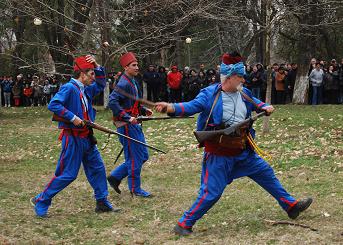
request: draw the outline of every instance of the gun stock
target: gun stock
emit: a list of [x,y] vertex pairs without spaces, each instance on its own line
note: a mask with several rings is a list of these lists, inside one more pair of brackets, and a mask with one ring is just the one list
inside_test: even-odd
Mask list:
[[68,123],[68,124],[72,123],[68,120],[55,114],[53,114],[52,119],[52,121],[61,122]]
[[[87,126],[98,130],[109,134],[115,134],[119,136],[121,136],[136,143],[141,144],[158,152],[160,152],[166,154],[166,152],[155,147],[149,145],[145,143],[130,137],[117,132],[113,130],[107,128],[100,125],[87,120],[83,120],[84,124]],[[71,124],[71,122],[63,118],[58,116],[55,114],[53,114],[52,120],[66,123]]]
[[262,112],[257,114],[241,122],[224,129],[220,130],[210,131],[195,131],[194,134],[197,140],[200,144],[207,140],[219,135],[229,135],[236,131],[239,128],[253,121],[258,120],[256,119],[266,114],[266,112],[264,111]]

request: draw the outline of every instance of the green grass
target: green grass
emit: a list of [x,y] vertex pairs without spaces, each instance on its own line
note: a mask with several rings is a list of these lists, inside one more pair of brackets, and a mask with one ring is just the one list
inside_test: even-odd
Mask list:
[[[270,119],[271,132],[265,136],[261,134],[262,120],[256,122],[257,144],[274,157],[270,163],[286,189],[296,197],[313,196],[315,201],[309,210],[294,221],[319,229],[317,233],[307,229],[285,225],[271,226],[266,220],[288,220],[286,215],[279,207],[274,199],[247,177],[237,180],[227,187],[221,199],[196,225],[192,236],[183,239],[170,233],[177,220],[196,198],[200,179],[202,154],[193,135],[195,127],[195,119],[146,122],[144,128],[147,142],[168,152],[164,155],[150,151],[150,159],[145,165],[142,172],[142,186],[156,195],[153,199],[131,198],[125,180],[121,186],[122,195],[118,195],[111,190],[109,198],[113,204],[123,208],[121,213],[98,214],[94,212],[95,203],[92,190],[81,169],[78,179],[55,197],[47,219],[36,218],[28,200],[41,191],[53,175],[60,152],[60,143],[57,139],[59,132],[56,126],[50,119],[51,115],[46,108],[0,108],[0,243],[37,244],[162,244],[302,244],[339,244],[343,242],[342,232],[343,208],[343,106],[280,106]],[[116,136],[111,136],[107,147],[101,151],[108,174],[114,167],[113,162],[121,147]],[[112,128],[111,113],[98,108],[97,123]],[[107,135],[96,131],[99,149],[104,146],[107,140]]]

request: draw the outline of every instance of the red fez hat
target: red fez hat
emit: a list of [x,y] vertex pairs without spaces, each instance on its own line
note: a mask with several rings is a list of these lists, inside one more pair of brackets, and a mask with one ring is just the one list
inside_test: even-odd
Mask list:
[[74,71],[80,71],[88,69],[94,69],[95,67],[93,63],[90,63],[86,61],[86,56],[82,56],[75,58],[74,63]]
[[175,65],[170,68],[172,69],[177,69],[177,65],[176,67]]
[[120,64],[123,68],[127,66],[131,63],[133,62],[137,62],[137,60],[134,53],[130,52],[126,53],[120,57],[120,61],[119,59]]
[[240,56],[235,56],[225,53],[222,57],[222,62],[227,65],[234,64],[241,62],[244,59]]

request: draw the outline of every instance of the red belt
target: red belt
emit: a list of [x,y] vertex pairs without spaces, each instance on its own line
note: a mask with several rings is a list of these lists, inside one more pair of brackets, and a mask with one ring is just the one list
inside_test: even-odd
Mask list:
[[70,129],[62,129],[61,133],[60,134],[58,139],[61,140],[64,135],[71,135],[77,137],[83,138],[87,138],[88,137],[90,132],[89,129],[76,130]]
[[244,151],[241,149],[234,149],[228,148],[221,146],[217,143],[214,143],[209,141],[205,141],[204,144],[205,149],[203,150],[206,152],[221,156],[236,156],[242,153]]

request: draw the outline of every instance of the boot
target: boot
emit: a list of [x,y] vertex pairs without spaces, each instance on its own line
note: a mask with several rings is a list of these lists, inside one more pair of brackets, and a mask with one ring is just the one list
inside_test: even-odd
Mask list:
[[103,200],[97,200],[96,202],[96,206],[95,211],[96,213],[111,212],[117,212],[121,210],[120,208],[113,208],[113,207],[110,202],[106,199],[101,199]]
[[296,219],[299,215],[299,214],[307,209],[311,204],[313,200],[312,198],[306,198],[297,202],[294,207],[293,207],[288,211],[287,211],[289,218],[294,219]]
[[118,180],[114,177],[110,175],[110,176],[107,177],[107,179],[111,187],[119,194],[121,194],[121,189],[120,191],[119,186],[121,182],[121,181]]
[[191,228],[187,229],[182,227],[177,224],[177,226],[176,224],[173,230],[176,235],[183,236],[187,236],[191,234],[193,232]]

